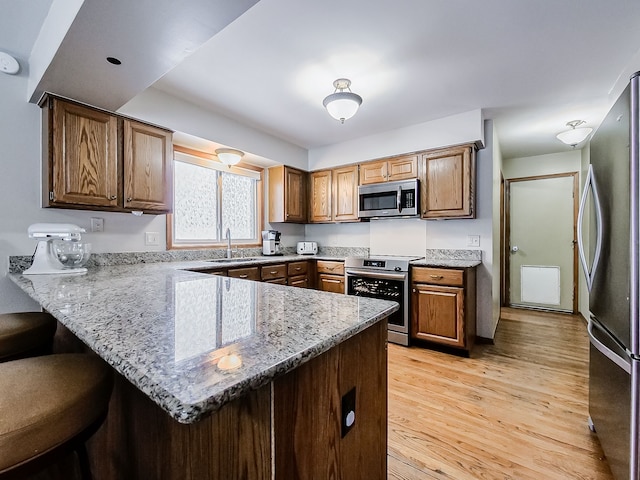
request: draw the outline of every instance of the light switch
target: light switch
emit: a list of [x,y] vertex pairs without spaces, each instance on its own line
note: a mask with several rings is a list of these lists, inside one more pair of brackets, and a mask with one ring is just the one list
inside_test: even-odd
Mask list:
[[150,246],[158,246],[159,244],[159,233],[157,232],[145,232],[145,245]]
[[467,246],[478,247],[480,246],[480,236],[478,235],[468,235],[468,239]]
[[104,218],[93,217],[89,220],[91,220],[91,232],[103,232],[104,230]]

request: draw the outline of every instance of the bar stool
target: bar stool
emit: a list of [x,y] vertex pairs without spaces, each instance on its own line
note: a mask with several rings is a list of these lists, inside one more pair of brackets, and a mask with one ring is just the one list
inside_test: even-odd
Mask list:
[[73,451],[77,452],[82,479],[91,479],[91,473],[84,443],[100,426],[106,416],[113,381],[110,367],[95,355],[71,353],[50,355],[14,360],[0,364],[0,480],[23,478],[57,462]]
[[0,314],[0,361],[5,361],[38,353],[48,353],[47,350],[51,343],[57,327],[57,322],[55,318],[46,312],[22,312],[20,313],[10,313]]

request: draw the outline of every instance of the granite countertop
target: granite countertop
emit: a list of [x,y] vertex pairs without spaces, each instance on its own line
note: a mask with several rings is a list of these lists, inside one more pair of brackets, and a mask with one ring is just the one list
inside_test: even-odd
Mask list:
[[[85,275],[34,275],[8,274],[9,278],[93,350],[180,423],[192,423],[217,410],[226,403],[262,386],[369,327],[398,309],[398,303],[218,276],[189,271],[229,265],[229,262],[184,261],[178,262],[93,267]],[[249,261],[266,262],[313,258],[294,255]],[[224,365],[236,361],[242,364],[234,369],[223,369]]]

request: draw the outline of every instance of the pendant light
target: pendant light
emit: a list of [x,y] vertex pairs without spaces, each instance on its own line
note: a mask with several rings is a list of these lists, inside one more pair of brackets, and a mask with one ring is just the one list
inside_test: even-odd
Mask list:
[[324,106],[332,117],[338,120],[342,123],[347,119],[351,118],[357,111],[362,102],[362,97],[352,92],[350,88],[351,81],[343,77],[332,82],[335,89],[334,93],[327,96],[323,101]]
[[560,133],[557,136],[558,139],[564,143],[573,147],[585,140],[592,131],[592,128],[586,127],[576,128],[585,123],[585,121],[579,120],[574,120],[566,123],[566,125],[571,127],[571,129]]
[[214,150],[219,160],[224,164],[228,166],[232,166],[238,164],[243,156],[245,154],[239,150],[224,148]]

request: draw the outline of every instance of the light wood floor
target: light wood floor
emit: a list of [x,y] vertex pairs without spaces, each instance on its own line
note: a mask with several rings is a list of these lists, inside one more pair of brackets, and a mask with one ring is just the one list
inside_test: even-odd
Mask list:
[[613,480],[596,436],[587,428],[588,406],[588,342],[585,325],[580,317],[503,308],[494,345],[476,345],[470,359],[426,349],[389,345],[389,419],[388,470],[390,479],[516,479],[555,480],[578,479]]

